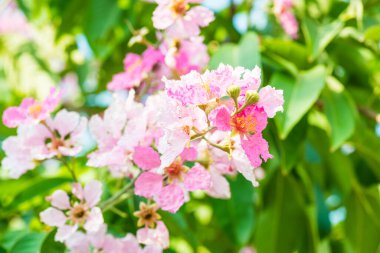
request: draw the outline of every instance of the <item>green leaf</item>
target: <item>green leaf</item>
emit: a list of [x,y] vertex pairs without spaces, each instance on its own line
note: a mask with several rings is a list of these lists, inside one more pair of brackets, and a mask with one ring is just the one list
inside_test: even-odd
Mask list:
[[378,214],[380,207],[380,203],[379,192],[376,186],[373,189],[367,190],[356,189],[347,200],[347,216],[345,224],[345,229],[347,237],[350,241],[356,253],[378,252],[380,245],[380,220]]
[[87,14],[85,20],[84,29],[85,33],[88,37],[91,42],[103,36],[116,23],[119,18],[121,14],[121,10],[119,9],[117,4],[117,0],[90,0],[89,6]]
[[[299,123],[295,127],[290,133],[285,140],[280,142],[280,147],[281,155],[280,155],[282,166],[286,169],[284,170],[290,171],[300,160],[303,156],[303,152],[305,148],[305,142],[307,131],[307,127],[308,127],[306,118]],[[290,146],[293,149],[289,149]]]
[[10,251],[10,253],[35,253],[40,252],[40,249],[44,239],[46,235],[41,233],[34,232],[32,233],[27,234],[17,241]]
[[342,145],[347,139],[351,137],[354,132],[355,126],[356,110],[352,100],[347,92],[345,92],[344,87],[338,80],[333,77],[329,76],[327,79],[328,89],[325,89],[323,95],[324,107],[326,115],[331,127],[331,150],[334,151]]
[[249,32],[244,35],[241,40],[239,46],[239,65],[248,69],[253,69],[256,65],[261,66],[261,58],[259,49],[259,45],[258,38],[256,34],[252,32]]
[[252,234],[255,224],[254,206],[253,191],[253,185],[242,176],[238,174],[238,177],[230,184],[232,197],[230,209],[231,213],[231,219],[233,223],[233,229],[236,240],[239,245],[243,246],[247,244]]
[[284,175],[278,170],[265,187],[264,198],[264,211],[260,214],[256,233],[255,244],[259,253],[291,253],[296,251],[303,243],[308,230],[308,219],[306,213],[307,208],[304,197],[304,189],[299,182],[295,180],[292,175]]
[[38,182],[33,182],[31,185],[26,188],[16,196],[11,204],[12,207],[15,207],[22,203],[26,201],[29,201],[35,197],[41,196],[45,196],[48,192],[57,187],[63,184],[70,182],[72,182],[72,179],[68,178],[45,178],[43,179],[36,181]]
[[222,228],[225,233],[234,240],[235,244],[242,246],[247,244],[252,234],[256,223],[255,216],[253,193],[254,190],[252,184],[239,174],[235,179],[230,181],[231,193],[231,200],[229,201],[214,199],[210,201],[213,203],[215,220]]
[[380,139],[375,135],[374,131],[369,130],[364,124],[359,122],[357,126],[355,134],[353,138],[353,143],[357,151],[360,156],[368,165],[370,167],[378,182],[380,181],[380,158],[379,154],[380,146]]
[[219,65],[221,63],[228,64],[234,66],[238,66],[239,64],[238,53],[239,55],[239,50],[237,46],[231,43],[228,43],[219,47],[217,51],[212,57],[209,64],[211,69],[216,69]]
[[375,25],[377,26],[372,26],[367,29],[364,34],[365,39],[368,40],[376,40],[376,41],[380,40],[380,25]]
[[301,69],[309,66],[307,56],[308,58],[308,52],[306,47],[293,41],[274,38],[263,38],[263,41],[262,41],[264,49],[264,53],[275,60],[282,59],[279,61],[285,61],[293,65],[297,69]]
[[54,232],[49,233],[46,237],[42,244],[40,252],[43,253],[45,252],[50,253],[64,253],[65,251],[65,246],[61,243],[55,241],[54,238],[56,231],[52,231]]
[[230,43],[221,46],[213,56],[210,61],[210,68],[215,69],[222,63],[231,65],[235,67],[240,66],[251,69],[255,67],[255,65],[261,66],[261,59],[259,49],[258,38],[256,34],[251,31],[243,36],[239,44],[237,45]]
[[284,91],[284,111],[282,114],[276,115],[275,121],[282,139],[285,139],[294,127],[308,111],[318,98],[324,86],[326,72],[324,67],[319,65],[310,70],[300,72],[298,78],[294,79],[280,73],[275,73],[272,78],[270,83],[275,87]]
[[310,55],[310,60],[313,61],[317,58],[342,29],[344,24],[338,20],[331,23],[322,25],[317,23],[313,20],[305,17],[302,27],[304,31],[305,37],[309,51]]
[[10,251],[10,250],[16,243],[21,238],[27,234],[27,232],[22,230],[8,230],[4,235],[1,241],[1,245],[7,250]]

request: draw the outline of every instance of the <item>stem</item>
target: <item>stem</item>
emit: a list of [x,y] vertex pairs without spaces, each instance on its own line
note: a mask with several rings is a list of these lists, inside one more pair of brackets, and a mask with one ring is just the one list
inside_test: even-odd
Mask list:
[[70,173],[72,177],[75,182],[78,182],[78,180],[75,173],[74,168],[75,167],[71,167],[69,163],[64,159],[61,159],[62,162],[66,167]]
[[214,147],[219,149],[228,153],[230,152],[229,148],[219,145],[215,143],[214,143],[205,137],[203,135],[202,139],[203,139],[209,144]]
[[[111,208],[115,205],[119,203],[121,201],[125,199],[125,197],[127,198],[131,196],[131,194],[126,194],[127,192],[132,193],[129,191],[133,191],[133,187],[136,180],[138,176],[136,176],[130,183],[125,186],[109,199],[101,203],[100,203],[99,207],[104,211],[105,211]],[[126,196],[123,198],[121,197]]]
[[370,119],[375,120],[378,124],[380,121],[380,114],[377,113],[371,109],[366,107],[358,106],[358,110],[361,114]]

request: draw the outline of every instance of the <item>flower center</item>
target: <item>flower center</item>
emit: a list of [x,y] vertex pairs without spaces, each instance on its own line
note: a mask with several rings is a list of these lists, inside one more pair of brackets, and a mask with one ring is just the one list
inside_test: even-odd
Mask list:
[[181,161],[174,161],[170,166],[165,168],[164,171],[165,173],[168,177],[169,182],[173,182],[175,180],[183,181],[183,175],[187,172],[187,168],[184,166],[183,166]]
[[28,111],[30,115],[34,118],[37,118],[38,117],[42,110],[42,105],[38,103],[37,103],[33,105],[28,108]]
[[170,8],[174,16],[183,16],[186,12],[188,10],[189,6],[186,2],[185,0],[173,0],[171,5]]
[[134,217],[135,215],[138,219],[138,226],[145,226],[154,227],[155,223],[161,218],[159,214],[157,212],[158,207],[156,204],[148,205],[142,202],[141,204],[140,202],[140,210],[135,212],[134,213]]
[[70,211],[70,221],[71,219],[74,223],[78,223],[80,224],[84,223],[88,216],[89,215],[87,206],[83,204],[76,204]]
[[230,124],[234,131],[242,135],[249,136],[250,136],[256,133],[257,121],[255,117],[253,115],[249,114],[250,115],[237,114],[232,117],[231,120]]

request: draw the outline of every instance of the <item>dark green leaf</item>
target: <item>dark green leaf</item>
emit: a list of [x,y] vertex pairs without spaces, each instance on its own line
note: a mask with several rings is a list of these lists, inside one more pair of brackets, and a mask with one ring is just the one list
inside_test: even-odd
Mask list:
[[344,86],[336,79],[332,77],[328,77],[327,80],[328,87],[323,94],[324,107],[326,115],[330,124],[331,128],[331,148],[333,151],[340,147],[354,132],[356,114],[356,110],[352,101],[348,94],[344,90]]

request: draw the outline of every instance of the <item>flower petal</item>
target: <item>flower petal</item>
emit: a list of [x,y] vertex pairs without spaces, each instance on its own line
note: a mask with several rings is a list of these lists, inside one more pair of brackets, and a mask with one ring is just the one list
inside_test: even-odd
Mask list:
[[93,180],[85,186],[84,191],[84,198],[89,207],[92,207],[96,205],[100,200],[102,193],[102,185],[99,181]]
[[42,222],[50,226],[55,226],[59,227],[64,225],[67,220],[67,218],[62,211],[52,207],[49,207],[49,208],[40,213],[40,218]]
[[159,154],[153,148],[149,147],[143,147],[139,146],[134,149],[133,160],[136,164],[139,167],[144,170],[148,170],[152,169],[157,168],[159,167],[161,163]]
[[148,198],[150,198],[156,195],[160,192],[162,188],[163,180],[162,176],[158,174],[149,172],[143,172],[138,178],[135,183],[135,194],[141,196]]
[[170,184],[162,189],[159,193],[157,201],[158,205],[164,210],[169,212],[176,213],[180,207],[184,204],[185,200],[184,191],[178,185],[174,184]]
[[210,173],[206,170],[205,170],[201,165],[197,164],[185,175],[184,184],[187,190],[191,191],[200,190],[208,190],[211,186],[212,183]]
[[84,226],[85,230],[91,232],[95,232],[99,230],[104,222],[104,221],[101,209],[97,207],[93,207],[91,211]]
[[53,206],[57,208],[62,210],[66,210],[70,208],[70,202],[67,193],[61,190],[56,190],[51,196],[47,197],[47,200],[50,201]]
[[77,225],[72,226],[68,225],[63,225],[57,229],[57,231],[55,235],[55,240],[60,242],[64,242],[66,240],[77,231]]

